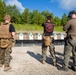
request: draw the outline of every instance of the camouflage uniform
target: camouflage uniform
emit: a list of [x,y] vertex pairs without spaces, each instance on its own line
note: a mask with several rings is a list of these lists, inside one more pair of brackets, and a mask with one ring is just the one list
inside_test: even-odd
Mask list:
[[[56,66],[56,58],[55,53],[55,49],[54,45],[52,41],[52,37],[50,40],[50,42],[49,51],[51,55],[53,61],[53,65]],[[42,60],[44,60],[45,62],[46,58],[47,46],[46,47],[43,41],[42,46]]]
[[1,22],[0,29],[0,66],[1,68],[4,63],[4,71],[10,70],[11,69],[10,64],[10,54],[12,51],[12,44],[13,40],[12,39],[15,34],[15,28],[14,27],[10,22],[11,19],[9,15],[7,15],[4,17],[4,21],[6,22],[2,23]]
[[8,48],[0,48],[0,64],[4,64],[4,67],[9,67],[10,61],[10,47],[6,47]]
[[[49,46],[49,51],[51,55],[53,61],[53,65],[56,66],[56,62],[55,49],[53,41],[52,43],[53,39],[53,32],[54,26],[51,22],[51,18],[52,17],[48,16],[47,15],[46,22],[45,22],[41,25],[44,27],[44,31],[42,41],[42,57],[41,61],[44,65],[44,63],[46,59],[47,46],[48,48]],[[44,38],[45,37],[47,38]],[[49,38],[49,39],[48,40],[48,38]],[[46,41],[46,42],[45,43],[45,41]]]
[[[10,53],[11,53],[11,39],[10,38],[12,38],[11,33],[9,32],[9,26],[11,26],[9,24],[6,25],[5,23],[0,26],[0,66],[1,64],[4,64],[4,67],[9,67],[9,64],[10,64]],[[6,46],[7,45],[7,47],[2,47],[2,45],[4,43],[5,45],[3,45],[3,46]],[[8,40],[8,43],[6,43],[5,41]],[[2,40],[5,42],[1,43]],[[5,26],[5,28],[3,28]],[[1,30],[1,29],[3,29]],[[1,32],[1,31],[3,31]],[[5,30],[5,31],[4,31]],[[6,44],[5,44],[6,43]]]

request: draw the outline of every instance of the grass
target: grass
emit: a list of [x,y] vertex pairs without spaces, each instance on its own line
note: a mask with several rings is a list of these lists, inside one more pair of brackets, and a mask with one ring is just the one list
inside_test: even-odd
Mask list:
[[31,24],[14,24],[15,29],[18,31],[28,31],[32,30],[41,31],[43,29],[41,25]]
[[[18,31],[43,31],[43,27],[41,25],[31,24],[13,24],[17,32]],[[63,31],[61,26],[55,26],[54,31],[58,32],[61,31],[62,32]]]
[[61,26],[55,26],[54,31],[60,32],[58,31],[63,32],[63,27]]

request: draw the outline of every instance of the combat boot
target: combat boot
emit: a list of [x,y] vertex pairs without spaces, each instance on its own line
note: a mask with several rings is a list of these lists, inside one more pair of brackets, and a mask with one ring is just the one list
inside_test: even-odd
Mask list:
[[41,60],[41,63],[43,64],[47,63],[43,60]]
[[54,61],[53,66],[56,66],[56,62],[55,63]]
[[57,60],[53,59],[53,66],[54,66],[58,65],[56,63],[56,61]]
[[71,69],[76,72],[76,68],[73,67],[75,66],[71,66]]
[[65,67],[61,67],[60,70],[63,71],[67,71],[65,72],[69,71],[69,69]]
[[13,68],[9,66],[10,67],[4,67],[4,71],[7,71]]

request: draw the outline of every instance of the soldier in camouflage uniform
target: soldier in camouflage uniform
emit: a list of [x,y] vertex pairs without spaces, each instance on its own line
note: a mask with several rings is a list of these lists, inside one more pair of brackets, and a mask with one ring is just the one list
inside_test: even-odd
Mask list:
[[68,42],[67,43],[65,47],[64,48],[64,62],[62,67],[61,70],[66,71],[70,70],[68,69],[69,63],[71,53],[72,51],[73,59],[73,66],[70,68],[73,69],[75,72],[76,70],[76,12],[75,11],[71,11],[68,16],[70,19],[66,24],[63,29],[63,30],[67,31]]
[[[56,66],[56,62],[55,49],[53,41],[53,32],[54,26],[51,22],[51,16],[47,16],[46,21],[46,22],[41,25],[44,27],[44,31],[42,41],[42,56],[41,63],[44,64],[46,60],[46,57],[47,47],[49,47],[49,51],[51,55],[53,61],[53,65]],[[46,42],[46,40],[47,40],[47,41]]]
[[10,64],[10,54],[12,46],[11,39],[14,37],[15,33],[15,28],[14,27],[10,22],[11,19],[9,15],[7,15],[4,17],[4,21],[5,22],[1,23],[0,28],[0,67],[2,67],[4,63],[4,71],[10,70],[11,69]]

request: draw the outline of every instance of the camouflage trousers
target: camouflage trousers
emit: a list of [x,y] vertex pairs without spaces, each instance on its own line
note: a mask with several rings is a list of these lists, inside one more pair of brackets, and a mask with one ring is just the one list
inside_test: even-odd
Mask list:
[[69,41],[68,41],[66,46],[64,48],[64,60],[63,67],[68,68],[70,59],[71,53],[72,51],[73,61],[73,65],[76,71],[76,40],[69,39]]
[[[56,62],[55,49],[54,45],[51,41],[49,48],[49,51],[51,55],[50,56],[52,57],[53,63],[57,63]],[[44,60],[45,62],[46,58],[47,48],[49,46],[45,46],[43,41],[42,43],[42,60]],[[50,40],[52,40],[51,38]]]
[[4,67],[9,67],[10,63],[10,56],[11,48],[9,47],[6,48],[2,49],[4,48],[0,48],[0,64],[4,64]]

